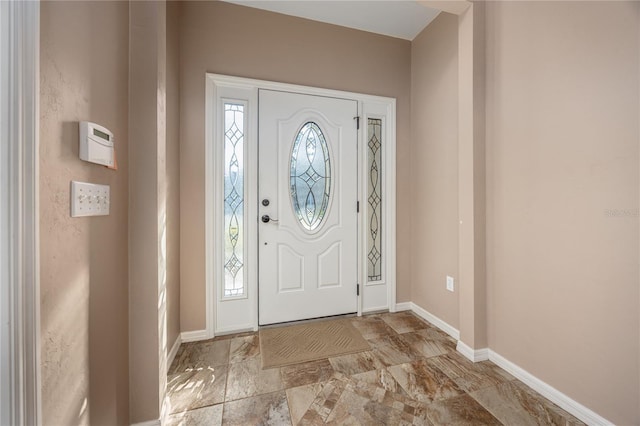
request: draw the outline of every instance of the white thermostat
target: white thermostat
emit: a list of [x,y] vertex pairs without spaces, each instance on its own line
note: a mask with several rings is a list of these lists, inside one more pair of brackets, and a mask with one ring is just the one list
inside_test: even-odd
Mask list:
[[82,121],[79,126],[79,155],[82,160],[102,165],[113,168],[115,159],[114,146],[114,134],[104,127],[94,123]]

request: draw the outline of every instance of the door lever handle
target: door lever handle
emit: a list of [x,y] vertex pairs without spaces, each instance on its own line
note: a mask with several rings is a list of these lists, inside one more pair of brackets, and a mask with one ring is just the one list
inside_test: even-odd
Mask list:
[[274,222],[278,222],[278,220],[270,218],[270,216],[268,215],[263,215],[261,218],[262,222],[265,223]]

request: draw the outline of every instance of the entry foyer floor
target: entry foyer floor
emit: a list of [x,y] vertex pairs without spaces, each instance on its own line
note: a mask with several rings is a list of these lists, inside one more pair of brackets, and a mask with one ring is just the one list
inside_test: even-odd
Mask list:
[[457,352],[454,339],[409,312],[368,315],[350,320],[370,344],[370,351],[277,368],[262,369],[258,332],[218,337],[207,341],[182,344],[168,373],[169,425],[317,425],[324,424],[347,425],[576,425],[584,424],[489,361],[473,364]]

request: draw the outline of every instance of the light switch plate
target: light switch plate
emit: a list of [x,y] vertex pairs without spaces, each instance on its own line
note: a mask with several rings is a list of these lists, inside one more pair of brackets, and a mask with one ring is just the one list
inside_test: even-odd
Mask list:
[[71,217],[98,216],[109,215],[110,199],[110,187],[107,185],[101,185],[81,182],[71,181]]
[[447,276],[446,279],[446,289],[452,292],[454,291],[454,278],[450,276]]

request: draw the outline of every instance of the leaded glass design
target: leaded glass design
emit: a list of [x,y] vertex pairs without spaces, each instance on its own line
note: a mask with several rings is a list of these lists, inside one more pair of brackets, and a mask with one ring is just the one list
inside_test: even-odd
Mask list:
[[224,110],[224,241],[225,245],[224,256],[224,297],[244,295],[244,172],[243,168],[244,140],[244,104],[224,103]]
[[382,120],[378,119],[368,118],[368,205],[369,203],[368,214],[369,225],[368,234],[368,282],[380,281],[382,278],[382,250],[381,246],[382,230],[382,193],[381,189],[382,177],[381,168]]
[[296,136],[291,156],[290,167],[290,192],[293,209],[299,222],[306,230],[313,231],[319,227],[328,209],[331,187],[331,163],[327,144],[324,136],[319,126],[313,122],[306,122]]

